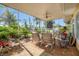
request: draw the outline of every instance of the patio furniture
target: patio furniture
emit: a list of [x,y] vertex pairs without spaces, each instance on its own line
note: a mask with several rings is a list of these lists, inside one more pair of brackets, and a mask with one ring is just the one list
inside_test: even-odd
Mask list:
[[68,37],[66,37],[61,34],[60,34],[56,36],[55,39],[55,46],[58,47],[67,47],[69,45],[69,41]]
[[57,37],[55,37],[55,47],[58,47],[56,48],[61,47],[61,38]]
[[61,40],[61,47],[66,48],[68,46],[69,42],[69,40]]
[[42,40],[39,41],[39,46],[41,47],[45,47],[46,44],[47,43]]
[[44,46],[47,48],[53,49],[51,48],[53,48],[51,43],[46,43],[48,44]]
[[51,49],[54,45],[54,39],[52,39],[52,33],[42,33],[42,41],[46,43],[43,44],[46,44],[45,47],[49,47],[49,45]]
[[32,33],[32,39],[36,41],[40,40],[39,39],[38,33]]

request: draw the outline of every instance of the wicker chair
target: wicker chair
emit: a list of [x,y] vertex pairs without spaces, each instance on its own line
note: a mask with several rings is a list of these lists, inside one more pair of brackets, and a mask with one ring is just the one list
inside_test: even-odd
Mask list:
[[54,45],[54,39],[52,37],[52,33],[43,33],[42,36],[42,41],[46,43],[43,44],[46,44],[45,47],[49,47],[49,45],[51,49]]
[[32,41],[38,43],[40,40],[39,33],[33,33],[32,36]]

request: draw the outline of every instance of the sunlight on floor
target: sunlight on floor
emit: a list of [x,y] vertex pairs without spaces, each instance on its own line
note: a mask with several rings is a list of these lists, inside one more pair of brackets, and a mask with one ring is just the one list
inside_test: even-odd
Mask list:
[[[22,41],[20,42],[24,44],[23,45],[35,56],[38,56],[42,54],[44,51],[44,49],[42,49],[36,46],[34,43],[30,41],[26,43],[27,42]],[[13,54],[15,55],[22,56],[30,56],[30,54],[24,49],[21,53],[17,54]]]

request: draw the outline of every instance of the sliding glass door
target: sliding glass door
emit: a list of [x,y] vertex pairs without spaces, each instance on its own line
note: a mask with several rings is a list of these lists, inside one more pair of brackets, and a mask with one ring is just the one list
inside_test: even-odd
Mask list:
[[79,39],[79,11],[76,16],[75,25],[77,26],[75,27],[76,33],[76,37],[78,41]]

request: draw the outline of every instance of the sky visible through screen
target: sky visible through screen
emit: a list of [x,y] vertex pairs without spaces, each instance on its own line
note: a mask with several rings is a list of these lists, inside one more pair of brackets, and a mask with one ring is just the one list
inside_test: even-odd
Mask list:
[[[17,10],[7,7],[7,8],[4,6],[0,4],[0,16],[4,15],[2,14],[5,13],[6,9],[8,9],[11,13],[15,15],[17,20],[18,20],[20,25],[24,25],[25,21],[26,21],[29,26],[29,20],[27,19],[30,19],[30,23],[34,26],[36,26],[36,22],[34,21],[35,17],[29,15],[21,12]],[[63,26],[65,26],[64,19],[58,19],[54,20],[55,24]],[[44,28],[44,22],[43,21],[39,21],[42,23],[40,23],[42,28],[43,26]]]

